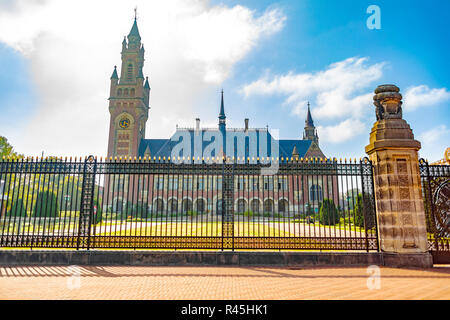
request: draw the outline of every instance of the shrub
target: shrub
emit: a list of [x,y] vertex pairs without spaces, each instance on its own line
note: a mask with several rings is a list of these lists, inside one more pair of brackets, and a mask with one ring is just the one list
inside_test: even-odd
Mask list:
[[247,217],[252,217],[254,215],[252,211],[246,211],[245,213],[244,211],[244,216]]
[[319,215],[319,220],[322,225],[334,225],[338,223],[339,223],[340,218],[339,213],[333,200],[329,199],[324,199],[320,208]]
[[35,204],[33,210],[33,215],[37,217],[57,217],[59,214],[59,208],[58,204],[57,197],[54,193],[48,190],[45,190],[38,193]]
[[7,215],[11,216],[22,217],[26,217],[27,215],[27,214],[24,203],[22,198],[19,198],[13,202],[10,209],[7,213]]
[[198,213],[194,211],[187,211],[187,215],[191,217],[194,217],[198,215]]
[[366,229],[372,229],[375,225],[375,217],[365,216],[365,212],[363,211],[371,212],[371,208],[365,208],[368,210],[364,210],[364,205],[363,198],[362,194],[358,194],[354,211],[354,225],[363,228],[365,225]]

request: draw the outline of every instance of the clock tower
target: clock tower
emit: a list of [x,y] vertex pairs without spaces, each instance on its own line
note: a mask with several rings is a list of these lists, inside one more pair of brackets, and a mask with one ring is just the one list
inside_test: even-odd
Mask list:
[[150,88],[148,78],[144,79],[143,73],[144,57],[144,47],[141,43],[141,39],[135,17],[133,26],[128,36],[123,39],[121,57],[122,61],[119,79],[117,67],[115,66],[111,78],[109,104],[110,122],[108,149],[108,157],[134,157],[138,156],[139,145],[141,141],[145,136],[145,127],[148,119]]

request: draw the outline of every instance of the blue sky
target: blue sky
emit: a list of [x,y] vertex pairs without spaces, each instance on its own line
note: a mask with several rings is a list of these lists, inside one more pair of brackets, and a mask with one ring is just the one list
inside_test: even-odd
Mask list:
[[[0,135],[6,136],[19,152],[32,155],[40,154],[40,150],[59,155],[105,154],[108,125],[107,99],[110,73],[114,64],[120,65],[120,43],[131,27],[132,8],[138,2],[141,34],[147,50],[145,72],[149,75],[152,88],[150,119],[147,126],[147,136],[153,138],[169,137],[176,124],[191,124],[198,116],[207,127],[216,124],[221,87],[225,90],[226,113],[231,125],[241,127],[245,118],[250,118],[250,126],[280,129],[280,138],[301,138],[306,112],[306,101],[310,101],[315,123],[319,130],[320,145],[327,157],[365,157],[364,150],[375,115],[370,95],[378,84],[395,83],[404,95],[404,116],[423,145],[421,156],[434,161],[442,158],[445,148],[450,147],[450,99],[449,22],[450,2],[444,0],[420,1],[309,0],[289,1],[197,1],[178,3],[174,0],[172,7],[155,7],[140,1],[108,1],[108,12],[99,25],[96,10],[104,10],[100,0],[84,17],[86,26],[80,26],[75,19],[71,20],[67,9],[53,0],[41,3],[31,0],[18,0],[15,6],[10,0],[0,5],[0,115]],[[157,20],[158,12],[183,12],[179,23],[193,31],[183,37],[178,34],[180,28],[172,30],[173,20]],[[368,5],[378,5],[381,11],[381,30],[369,30],[366,25]],[[70,10],[82,12],[83,3],[68,1]],[[16,35],[14,22],[28,24]],[[37,19],[30,19],[30,11]],[[212,29],[207,34],[205,27]]]

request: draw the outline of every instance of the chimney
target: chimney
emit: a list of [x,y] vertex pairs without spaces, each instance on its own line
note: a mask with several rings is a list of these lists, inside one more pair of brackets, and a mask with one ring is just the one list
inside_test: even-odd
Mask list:
[[249,119],[247,117],[245,120],[245,132],[248,132],[249,126],[248,127],[249,123]]
[[197,134],[199,132],[200,128],[200,119],[198,118],[196,118],[196,128],[195,129]]

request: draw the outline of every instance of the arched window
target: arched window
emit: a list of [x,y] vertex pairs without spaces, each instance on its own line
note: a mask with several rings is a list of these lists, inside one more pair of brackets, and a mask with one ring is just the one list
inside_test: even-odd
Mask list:
[[238,212],[240,213],[244,213],[246,210],[247,203],[246,202],[244,199],[239,199],[238,202]]
[[205,201],[202,199],[197,199],[196,204],[196,210],[198,213],[202,213],[205,212]]
[[288,207],[289,205],[287,201],[288,200],[282,199],[281,198],[278,202],[278,212],[281,213],[286,213],[288,211]]
[[169,205],[168,209],[169,209],[171,213],[176,213],[178,209],[178,203],[176,199],[172,199],[169,201]]
[[126,89],[124,91],[124,96],[128,96],[129,95],[129,91],[130,90]]
[[122,94],[122,89],[118,89],[117,94],[119,96],[123,95]]
[[127,78],[128,80],[132,80],[133,74],[133,66],[130,62],[130,64],[128,64],[127,71]]
[[135,96],[135,90],[133,87],[130,91],[130,96],[133,97]]
[[253,213],[259,213],[260,209],[260,204],[259,200],[255,199],[254,198],[251,202],[251,209]]
[[188,211],[192,211],[192,201],[189,199],[184,199],[182,202],[182,209],[184,213],[187,213]]
[[272,213],[273,211],[273,206],[274,208],[273,201],[274,200],[268,199],[266,201],[265,199],[264,206],[264,212],[267,213]]
[[164,208],[164,203],[162,199],[157,199],[155,203],[156,207],[156,212],[160,213],[163,212]]
[[316,185],[312,185],[310,188],[310,201],[314,202],[315,201],[321,202],[323,200],[322,189],[320,186]]

